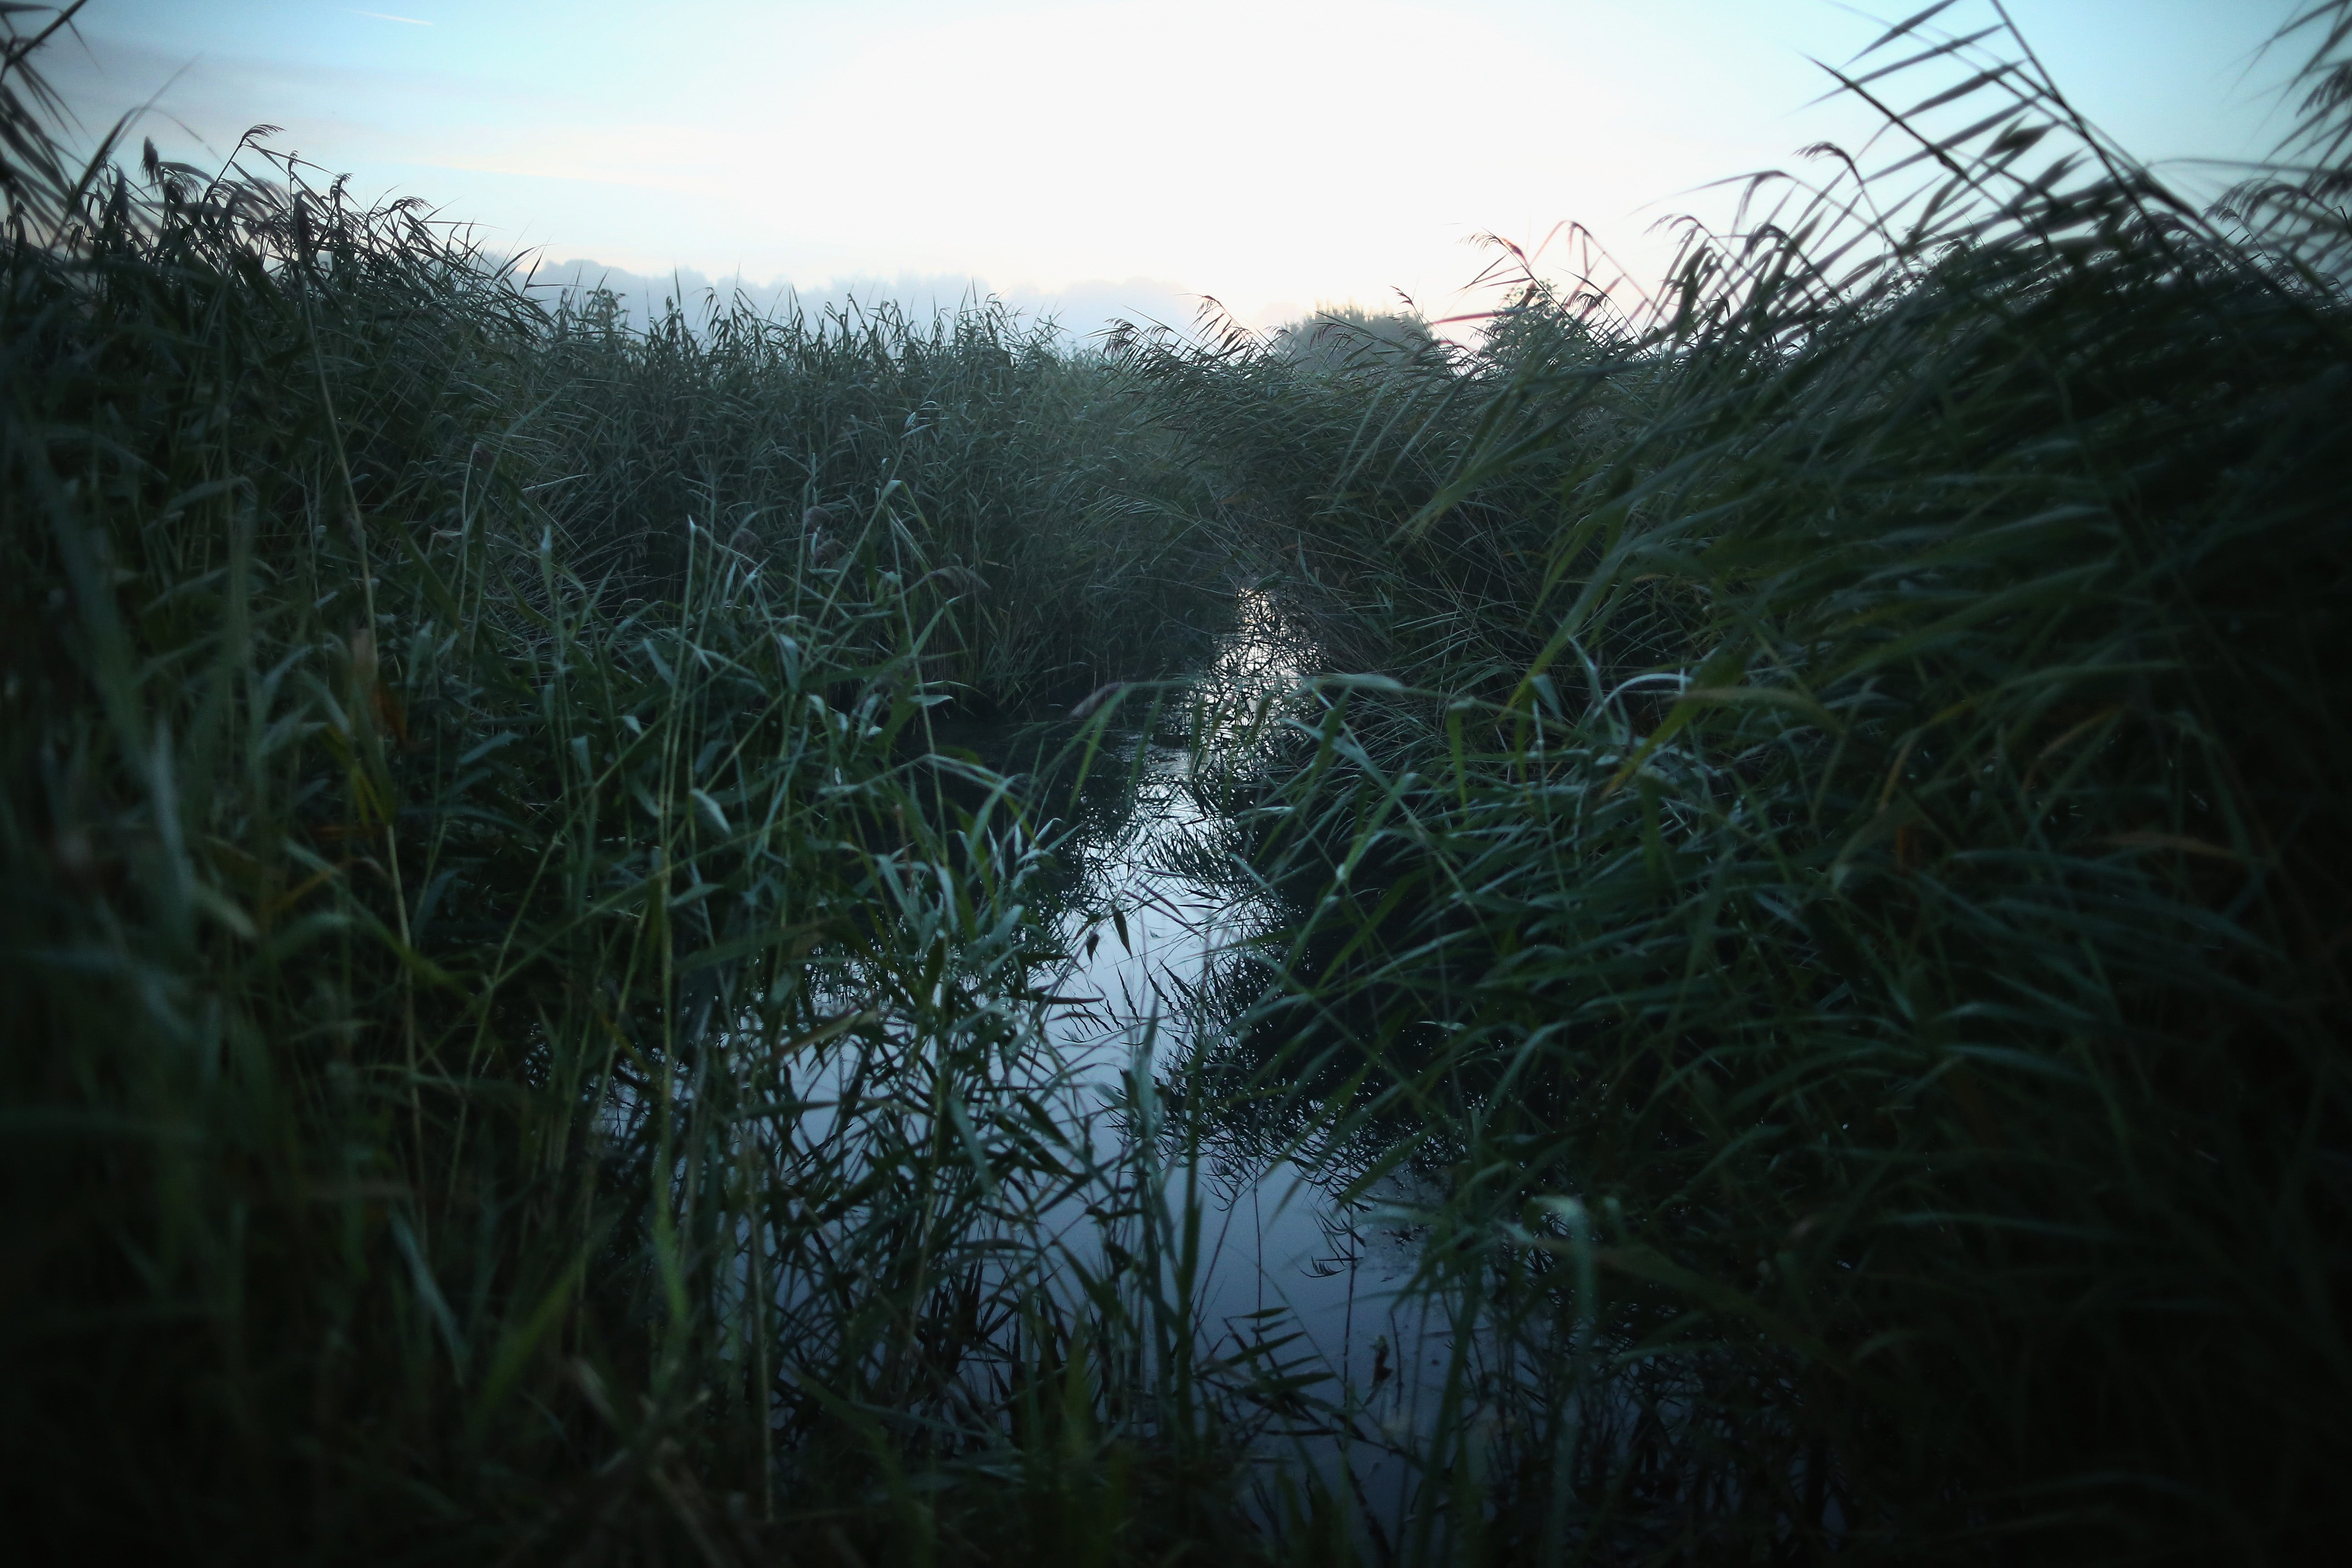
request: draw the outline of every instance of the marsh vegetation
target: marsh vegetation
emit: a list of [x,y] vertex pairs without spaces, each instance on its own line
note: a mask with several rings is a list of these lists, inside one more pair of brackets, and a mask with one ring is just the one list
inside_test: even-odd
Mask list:
[[[1075,346],[999,309],[769,318],[719,301],[635,323],[594,293],[548,300],[414,205],[372,208],[257,135],[223,173],[61,146],[33,21],[12,20],[0,85],[2,419],[0,1159],[6,1163],[0,1423],[16,1531],[40,1556],[541,1562],[2307,1562],[2347,1524],[2350,713],[2352,9],[2328,0],[2282,37],[2311,58],[2280,160],[2203,211],[2075,118],[2015,35],[1896,27],[1843,81],[1886,110],[1882,143],[1753,183],[1728,232],[1693,226],[1655,298],[1522,271],[1470,342],[1369,316],[1259,338],[1218,321]],[[1325,1242],[1322,1285],[1265,1290],[1265,1244],[1219,1246],[1243,1215]]]

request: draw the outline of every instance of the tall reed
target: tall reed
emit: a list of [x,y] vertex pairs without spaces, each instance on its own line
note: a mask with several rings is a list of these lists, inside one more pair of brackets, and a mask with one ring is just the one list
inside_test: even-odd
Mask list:
[[1843,80],[1888,111],[1885,150],[1824,154],[1825,184],[1757,181],[1733,234],[1690,228],[1669,291],[1643,310],[1529,279],[1480,348],[1316,367],[1248,337],[1130,344],[1177,427],[1228,460],[1235,533],[1295,613],[1365,676],[1326,681],[1279,756],[1228,781],[1255,816],[1251,861],[1293,911],[1224,986],[1257,989],[1211,1050],[1236,1101],[1374,1194],[1384,1169],[1421,1173],[1422,1288],[1461,1324],[1450,1420],[1423,1449],[1422,1548],[1513,1557],[1709,1561],[1838,1552],[1969,1559],[2305,1561],[2342,1529],[2352,1115],[2341,933],[2352,929],[2352,748],[2343,723],[2348,335],[2340,197],[2347,13],[2315,6],[2300,167],[2273,170],[2204,216],[2080,121],[2006,26],[1945,40],[1932,12],[1890,31]]
[[1018,704],[1132,667],[1202,604],[1198,546],[1160,496],[1187,481],[1123,427],[1108,367],[1028,334],[991,307],[925,328],[886,310],[820,325],[721,313],[698,334],[541,308],[518,280],[410,205],[366,210],[249,139],[227,174],[65,158],[29,34],[10,31],[0,79],[0,174],[12,225],[0,279],[5,680],[0,709],[0,1102],[5,1121],[5,1469],[22,1548],[47,1556],[739,1561],[818,1545],[844,1561],[970,1559],[1024,1543],[1105,1559],[1173,1537],[1247,1545],[1233,1461],[1260,1369],[1198,1363],[1166,1172],[1097,1152],[1040,1025],[1057,954],[1033,914],[1046,831],[987,773],[929,744],[941,705]]
[[[595,293],[549,302],[413,205],[370,210],[250,140],[227,174],[66,157],[30,33],[10,24],[0,77],[0,876],[2,1460],[24,1537],[45,1553],[570,1560],[1600,1561],[2305,1559],[2341,1531],[2347,1253],[2345,567],[2345,4],[2327,0],[2294,29],[2316,50],[2285,160],[2200,214],[2074,117],[2013,32],[1934,37],[1943,6],[1892,29],[1845,81],[1887,108],[1889,151],[1822,154],[1823,184],[1759,181],[1733,233],[1691,229],[1670,289],[1646,308],[1529,276],[1473,348],[1361,321],[1276,342],[1142,337],[1078,353],[984,305],[922,323],[887,308],[769,320],[729,305],[634,326]],[[1199,782],[1234,813],[1230,875],[1286,914],[1204,982],[1182,1056],[1135,1062],[1108,1131],[1051,1044],[1055,831],[1030,795],[937,741],[943,716],[1013,713],[1185,663],[1239,558],[1336,672],[1225,727]],[[1433,1419],[1391,1430],[1349,1388],[1203,1321],[1203,1215],[1185,1177],[1210,1137],[1301,1158],[1421,1238],[1412,1289],[1454,1331]],[[1328,1468],[1255,1481],[1298,1430],[1393,1453],[1411,1477],[1399,1534]]]

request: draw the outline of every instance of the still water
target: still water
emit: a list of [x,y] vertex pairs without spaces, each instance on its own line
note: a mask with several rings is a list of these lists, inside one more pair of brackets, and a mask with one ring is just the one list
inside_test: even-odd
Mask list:
[[[1117,1141],[1134,1132],[1129,1076],[1146,1057],[1150,1077],[1167,1086],[1181,1079],[1191,1056],[1212,1046],[1220,1010],[1204,1003],[1244,944],[1277,923],[1279,912],[1234,860],[1233,829],[1202,783],[1239,761],[1231,752],[1293,706],[1315,651],[1262,600],[1245,595],[1239,625],[1180,700],[1189,744],[1167,744],[1165,724],[1110,732],[1098,765],[1129,780],[1117,810],[1082,815],[1065,845],[1084,882],[1056,934],[1075,958],[1055,989],[1074,1000],[1049,1026],[1080,1096],[1095,1103],[1081,1113],[1100,1159],[1115,1161]],[[1237,1356],[1276,1340],[1288,1375],[1307,1380],[1310,1416],[1276,1425],[1261,1444],[1269,1458],[1301,1458],[1382,1513],[1402,1510],[1412,1483],[1399,1448],[1433,1421],[1454,1339],[1424,1294],[1407,1290],[1420,1261],[1411,1213],[1423,1197],[1409,1174],[1391,1174],[1357,1191],[1352,1170],[1307,1167],[1211,1113],[1181,1131],[1190,1155],[1171,1183],[1170,1205],[1200,1205],[1203,1258],[1193,1305],[1212,1355]]]

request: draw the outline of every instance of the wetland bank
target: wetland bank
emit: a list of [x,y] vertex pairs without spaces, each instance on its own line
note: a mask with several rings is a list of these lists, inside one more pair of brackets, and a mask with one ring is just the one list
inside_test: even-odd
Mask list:
[[1470,344],[1349,316],[1265,339],[1218,321],[1075,345],[999,308],[765,316],[726,303],[636,323],[597,293],[548,299],[410,207],[374,208],[259,140],[226,174],[62,152],[33,36],[12,21],[5,70],[5,1472],[17,1530],[37,1555],[560,1563],[2305,1561],[2346,1524],[2347,1016],[2352,228],[2343,216],[2352,14],[2326,3],[2281,46],[2315,49],[2278,162],[2203,212],[2074,118],[2014,35],[1885,40],[1883,146],[1756,184],[1733,233],[1696,228],[1654,300],[1521,276]]

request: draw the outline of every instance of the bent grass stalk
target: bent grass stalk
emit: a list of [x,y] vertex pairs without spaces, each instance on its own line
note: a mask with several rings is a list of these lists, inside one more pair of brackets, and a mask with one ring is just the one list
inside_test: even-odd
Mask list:
[[[1822,185],[1759,181],[1732,235],[1690,228],[1670,287],[1641,310],[1528,275],[1473,349],[1368,317],[1262,343],[1235,330],[1074,353],[988,305],[921,322],[887,307],[769,319],[719,302],[630,329],[609,295],[541,302],[414,207],[362,210],[251,138],[227,175],[65,158],[26,36],[5,61],[5,863],[8,1474],[37,1546],[286,1555],[890,1559],[1685,1561],[1858,1557],[2292,1561],[2340,1531],[2346,1237],[2344,511],[2343,5],[2319,5],[2296,156],[2199,215],[2075,117],[2012,32],[1948,41],[1914,17],[1843,79],[1887,107],[1891,151],[1830,159]],[[1232,878],[1286,912],[1195,986],[1183,1039],[1129,1075],[1126,1146],[1097,1156],[1047,1030],[1055,842],[1035,797],[940,745],[936,709],[1016,713],[1183,666],[1240,560],[1334,673],[1220,728],[1195,784],[1230,819]],[[1384,1433],[1260,1344],[1212,1353],[1198,1165],[1208,1141],[1300,1160],[1423,1234],[1410,1292],[1454,1328],[1432,1425]],[[1251,1447],[1301,1411],[1412,1466],[1398,1532],[1324,1486],[1256,1489]],[[1103,701],[1074,741],[1075,802],[1118,704]]]

